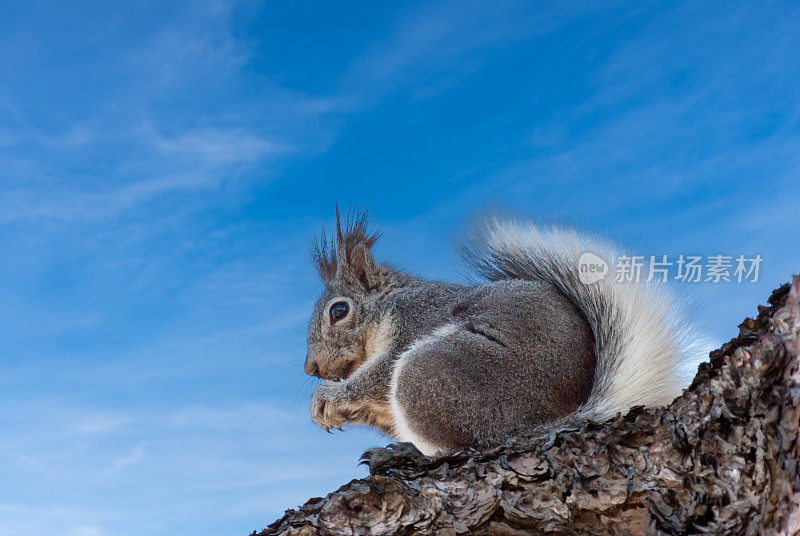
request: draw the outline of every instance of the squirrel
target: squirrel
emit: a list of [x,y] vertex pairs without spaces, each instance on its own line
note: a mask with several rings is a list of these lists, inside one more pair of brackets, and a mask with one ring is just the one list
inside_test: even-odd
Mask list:
[[313,421],[330,432],[348,423],[374,427],[397,440],[411,442],[424,455],[436,455],[468,448],[483,449],[499,446],[514,435],[572,416],[603,420],[635,406],[668,405],[682,391],[681,365],[689,360],[693,341],[692,330],[671,293],[654,282],[618,282],[614,276],[590,281],[580,273],[579,260],[586,253],[614,260],[619,254],[603,242],[595,242],[571,229],[494,218],[478,221],[460,244],[461,254],[486,282],[473,286],[425,280],[373,260],[372,248],[380,234],[369,229],[366,212],[350,212],[343,228],[337,207],[335,242],[327,240],[324,230],[312,248],[312,256],[325,288],[314,309],[308,330],[308,351],[304,367],[307,374],[326,380],[313,392],[310,410]]

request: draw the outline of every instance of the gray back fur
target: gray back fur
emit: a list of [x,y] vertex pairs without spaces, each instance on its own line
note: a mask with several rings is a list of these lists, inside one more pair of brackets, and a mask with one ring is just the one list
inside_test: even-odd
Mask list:
[[580,235],[574,230],[555,227],[538,227],[533,224],[489,219],[476,225],[462,248],[466,260],[481,274],[492,281],[514,279],[546,281],[559,289],[586,315],[594,334],[597,366],[592,394],[583,412],[601,418],[626,410],[634,405],[656,406],[669,403],[680,393],[682,385],[680,368],[693,354],[696,338],[678,303],[668,290],[656,282],[648,283],[637,281],[618,283],[612,274],[592,284],[583,283],[578,272],[580,256],[584,253],[593,253],[605,259],[612,267],[619,253],[608,245]]

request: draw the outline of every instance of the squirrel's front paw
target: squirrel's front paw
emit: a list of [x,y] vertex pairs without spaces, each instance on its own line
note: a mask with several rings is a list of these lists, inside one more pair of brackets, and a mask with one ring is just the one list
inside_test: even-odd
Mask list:
[[312,396],[312,400],[310,408],[311,418],[315,423],[329,432],[333,429],[337,429],[341,430],[341,426],[350,418],[351,412],[347,410],[341,402],[336,399],[338,385],[327,382],[319,386]]

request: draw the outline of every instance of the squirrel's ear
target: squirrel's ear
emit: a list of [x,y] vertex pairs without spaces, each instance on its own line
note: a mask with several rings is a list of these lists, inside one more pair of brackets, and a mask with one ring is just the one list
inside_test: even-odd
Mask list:
[[337,261],[336,279],[340,281],[361,285],[367,290],[371,290],[377,286],[378,278],[378,271],[368,243],[360,242],[347,249],[340,249]]
[[365,243],[360,243],[353,248],[350,263],[350,270],[351,276],[363,286],[367,290],[374,289],[378,284],[378,270],[375,264],[373,256],[369,247]]
[[372,247],[380,236],[378,231],[369,231],[366,211],[351,211],[347,216],[343,226],[337,206],[336,215],[336,247],[332,252],[335,256],[335,278],[340,281],[361,285],[367,290],[377,287],[378,277],[378,271],[371,252]]

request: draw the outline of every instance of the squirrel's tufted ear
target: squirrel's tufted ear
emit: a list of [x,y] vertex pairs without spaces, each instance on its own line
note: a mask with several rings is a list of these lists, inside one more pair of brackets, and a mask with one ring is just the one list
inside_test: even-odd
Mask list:
[[377,269],[371,251],[372,247],[379,237],[379,233],[368,230],[367,215],[366,211],[348,213],[343,231],[338,206],[336,210],[337,224],[337,263],[336,278],[344,282],[361,285],[367,290],[374,288],[377,282]]
[[349,260],[347,274],[342,274],[343,278],[353,283],[358,282],[367,290],[375,289],[378,284],[378,271],[371,252],[365,243],[359,243],[354,247]]
[[367,211],[352,211],[347,214],[345,222],[343,227],[338,208],[336,210],[336,244],[329,243],[324,230],[312,248],[312,257],[323,281],[326,284],[335,279],[352,284],[361,284],[367,291],[377,286],[378,276],[378,271],[371,252],[372,247],[379,237],[379,232],[368,230]]

